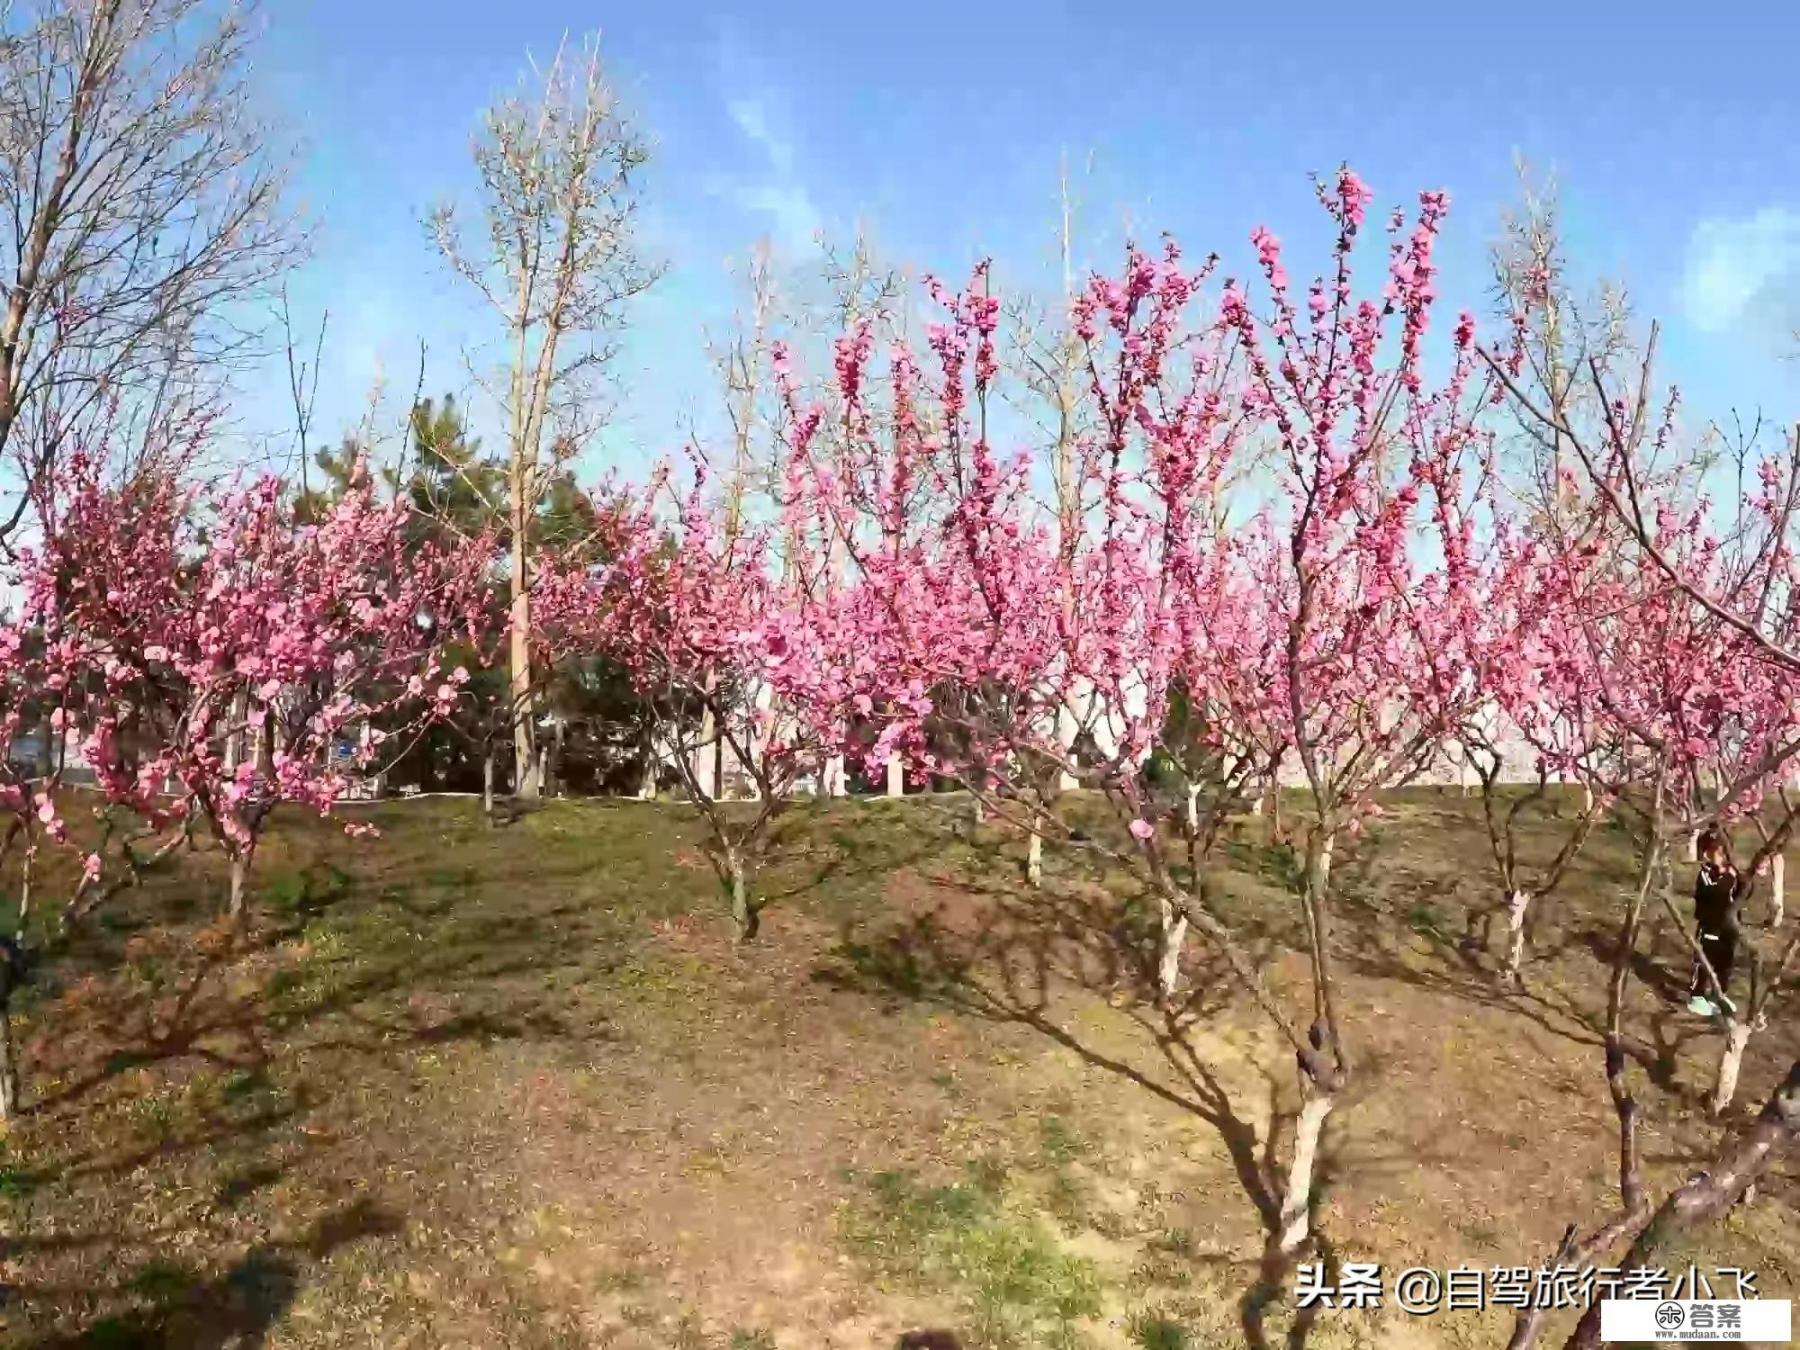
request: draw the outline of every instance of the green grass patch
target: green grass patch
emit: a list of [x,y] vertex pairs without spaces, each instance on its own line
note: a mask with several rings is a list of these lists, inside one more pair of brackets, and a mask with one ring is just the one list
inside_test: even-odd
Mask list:
[[193,1268],[178,1262],[161,1259],[154,1259],[143,1264],[133,1273],[128,1286],[131,1291],[154,1305],[166,1306],[182,1301],[202,1279]]
[[1040,1149],[1045,1158],[1058,1165],[1069,1163],[1089,1152],[1089,1145],[1061,1116],[1050,1114],[1039,1118]]
[[962,1180],[943,1186],[924,1186],[907,1172],[887,1171],[868,1179],[866,1195],[843,1211],[840,1227],[845,1244],[878,1274],[928,1288],[955,1290],[965,1305],[972,1320],[971,1345],[974,1350],[1012,1350],[1023,1347],[1072,1347],[1083,1343],[1077,1323],[1101,1311],[1101,1277],[1093,1262],[1065,1252],[1037,1217],[1006,1203],[1005,1169],[972,1164]]
[[38,1177],[33,1173],[25,1169],[9,1165],[0,1165],[0,1199],[13,1200],[21,1199],[30,1194],[38,1186]]
[[1142,1350],[1190,1350],[1195,1343],[1186,1328],[1157,1309],[1145,1309],[1133,1314],[1127,1325],[1127,1334],[1133,1345]]
[[1406,924],[1414,933],[1438,940],[1446,940],[1446,918],[1434,905],[1424,902],[1419,902],[1410,906],[1406,914]]
[[271,910],[280,915],[292,917],[314,913],[340,899],[348,892],[351,879],[347,873],[329,862],[276,871],[266,878],[262,888],[264,901]]

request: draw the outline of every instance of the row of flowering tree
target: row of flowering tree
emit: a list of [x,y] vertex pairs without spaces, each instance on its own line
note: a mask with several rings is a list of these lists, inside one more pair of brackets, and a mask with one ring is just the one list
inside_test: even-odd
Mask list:
[[[1250,277],[1133,249],[1119,277],[1094,279],[1070,315],[1087,414],[1058,447],[1056,512],[1037,504],[1048,466],[996,444],[999,307],[985,266],[960,290],[933,284],[924,347],[880,350],[865,320],[837,340],[828,418],[775,353],[785,468],[766,519],[720,525],[704,508],[704,476],[681,491],[659,478],[618,518],[624,537],[606,568],[569,581],[556,602],[592,648],[623,662],[648,705],[663,710],[683,781],[711,831],[712,851],[740,936],[756,930],[755,866],[771,820],[801,783],[844,755],[950,778],[1030,839],[1033,881],[1042,841],[1106,854],[1144,878],[1162,903],[1159,985],[1174,1010],[1190,934],[1212,945],[1295,1058],[1300,1102],[1269,1252],[1284,1261],[1311,1239],[1320,1136],[1357,1081],[1357,1021],[1336,972],[1343,945],[1332,860],[1381,813],[1381,795],[1414,780],[1452,742],[1478,768],[1493,856],[1493,909],[1508,919],[1502,978],[1523,978],[1529,917],[1566,878],[1600,816],[1619,812],[1641,839],[1639,882],[1620,903],[1604,1011],[1605,1075],[1619,1121],[1620,1214],[1567,1246],[1585,1259],[1669,1224],[1645,1192],[1627,1064],[1629,986],[1648,914],[1672,910],[1670,852],[1704,826],[1754,821],[1764,838],[1751,869],[1778,857],[1793,819],[1765,808],[1797,754],[1792,528],[1795,476],[1777,462],[1761,475],[1736,533],[1718,534],[1704,496],[1650,512],[1644,495],[1694,478],[1673,456],[1673,403],[1604,398],[1602,440],[1557,471],[1553,512],[1521,496],[1494,435],[1496,405],[1524,401],[1525,316],[1498,350],[1483,350],[1467,313],[1434,345],[1435,243],[1447,200],[1426,192],[1410,217],[1394,213],[1376,286],[1358,284],[1370,192],[1347,170],[1318,187],[1333,237],[1329,265],[1305,286],[1289,278],[1280,241],[1258,230]],[[1209,877],[1219,827],[1283,758],[1299,766],[1309,804],[1296,902],[1310,977],[1301,991],[1275,989],[1213,898]],[[1696,948],[1724,1033],[1713,1102],[1730,1103],[1747,1041],[1795,953],[1790,941],[1739,1008]],[[1685,1221],[1733,1202],[1794,1128],[1792,1082],[1771,1099],[1754,1157],[1677,1206]],[[1555,780],[1585,789],[1548,862],[1521,862],[1518,830]],[[684,737],[704,724],[755,779],[755,805],[723,804]],[[1535,788],[1503,793],[1497,716],[1522,735]],[[1119,828],[1096,832],[1069,810],[1071,785],[1109,804]],[[1261,497],[1247,508],[1225,498],[1248,464]]]
[[[1466,312],[1432,341],[1442,193],[1387,218],[1385,259],[1367,266],[1370,190],[1348,169],[1317,186],[1332,243],[1321,274],[1297,284],[1279,239],[1259,229],[1250,272],[1132,249],[1119,276],[1090,281],[1068,315],[1072,399],[1050,465],[1003,445],[1001,308],[985,265],[960,289],[933,283],[922,345],[877,338],[911,329],[858,314],[837,341],[822,402],[779,347],[770,352],[775,462],[767,511],[713,510],[704,459],[584,508],[580,547],[539,557],[532,583],[533,669],[586,660],[619,671],[700,820],[738,936],[755,936],[771,825],[807,782],[829,783],[844,759],[951,779],[1028,840],[1028,879],[1043,885],[1045,847],[1093,851],[1140,877],[1160,903],[1158,991],[1178,1028],[1186,944],[1208,943],[1293,1057],[1299,1105],[1267,1247],[1277,1267],[1315,1238],[1316,1167],[1327,1126],[1354,1096],[1365,1051],[1339,968],[1347,944],[1334,861],[1451,743],[1479,775],[1493,865],[1488,912],[1507,918],[1501,980],[1525,979],[1531,921],[1570,873],[1601,815],[1618,813],[1640,840],[1638,883],[1619,901],[1604,1012],[1604,1075],[1618,1117],[1620,1213],[1564,1245],[1583,1259],[1695,1220],[1734,1202],[1797,1125],[1791,1084],[1771,1099],[1755,1152],[1658,1215],[1643,1181],[1628,1064],[1630,985],[1649,915],[1673,912],[1671,854],[1701,827],[1754,822],[1772,882],[1795,815],[1769,809],[1800,748],[1794,531],[1800,449],[1765,466],[1727,529],[1676,452],[1672,401],[1604,394],[1581,427],[1528,393],[1528,312],[1488,351]],[[299,510],[276,482],[199,489],[168,476],[115,483],[74,455],[40,491],[40,545],[18,561],[16,610],[0,633],[0,732],[13,744],[40,720],[82,746],[96,776],[99,833],[63,910],[73,920],[201,831],[230,864],[229,911],[241,916],[257,844],[282,802],[328,812],[357,766],[402,750],[426,723],[458,714],[471,673],[518,637],[494,601],[494,537],[419,526],[417,501],[386,499],[356,470],[336,500]],[[1307,978],[1272,982],[1214,892],[1218,839],[1284,762],[1299,769],[1307,803],[1295,903]],[[1722,1032],[1713,1104],[1731,1103],[1747,1045],[1797,951],[1752,941],[1752,994],[1740,1008],[1696,947]],[[59,782],[9,761],[0,792],[29,910],[33,858],[73,837]],[[1549,505],[1523,497],[1494,429],[1501,403],[1551,425],[1574,459],[1555,468]],[[1548,862],[1521,861],[1520,827],[1560,780],[1586,789]],[[753,786],[753,802],[726,801],[715,765],[726,754]],[[1533,762],[1506,766],[1495,719],[1516,727]],[[0,1108],[18,1101],[10,1043],[0,1037]],[[1781,927],[1780,890],[1771,885],[1765,933]],[[1111,810],[1113,829],[1092,827],[1094,801]],[[1503,791],[1503,766],[1536,784]]]
[[[71,454],[39,489],[38,544],[22,553],[13,581],[19,602],[0,630],[0,730],[8,752],[0,796],[8,816],[4,847],[20,854],[19,918],[7,948],[6,991],[18,980],[35,941],[80,919],[200,831],[217,845],[229,865],[227,911],[242,921],[251,866],[270,819],[285,802],[328,815],[349,782],[458,703],[469,671],[442,665],[446,649],[471,638],[490,583],[486,544],[416,546],[405,503],[383,499],[362,476],[318,519],[297,520],[291,496],[273,479],[202,489],[163,474],[110,482],[98,460]],[[79,876],[55,925],[34,922],[30,877],[39,851],[81,840]],[[93,774],[92,792],[64,792],[58,755],[48,775],[16,751],[26,734],[46,733],[78,748]],[[21,1087],[8,1024],[0,1028],[0,1116],[18,1109]],[[70,830],[70,811],[95,817],[93,830]]]

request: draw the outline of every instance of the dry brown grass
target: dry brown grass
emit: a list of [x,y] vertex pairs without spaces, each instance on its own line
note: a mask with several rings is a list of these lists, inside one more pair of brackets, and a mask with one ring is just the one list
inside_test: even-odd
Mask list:
[[[224,893],[215,858],[192,856],[47,967],[24,1020],[33,1108],[6,1140],[0,1173],[9,1345],[328,1346],[887,1347],[906,1329],[952,1327],[971,1343],[1213,1346],[1286,1333],[1285,1298],[1257,1302],[1269,1138],[1293,1107],[1292,1072],[1258,1020],[1204,951],[1189,964],[1195,1002],[1176,1034],[1144,998],[1146,915],[1126,880],[1053,855],[1045,894],[1022,891],[1018,840],[961,829],[949,802],[842,803],[788,816],[761,942],[735,949],[691,816],[675,805],[560,803],[488,831],[471,804],[438,800],[377,807],[383,838],[355,846],[318,823],[289,821],[259,864],[258,923],[241,941],[211,924]],[[1425,792],[1403,800],[1341,867],[1344,980],[1361,1086],[1329,1128],[1320,1221],[1342,1257],[1402,1265],[1536,1265],[1567,1223],[1610,1205],[1612,1127],[1596,1032],[1609,898],[1629,869],[1628,842],[1605,831],[1544,927],[1525,991],[1505,994],[1458,944],[1468,909],[1488,890],[1470,801]],[[1648,1165],[1659,1185],[1685,1172],[1717,1137],[1700,1108],[1716,1038],[1640,983],[1632,999]],[[1219,902],[1267,958],[1277,985],[1299,981],[1283,858],[1249,825],[1232,844]],[[1695,1263],[1757,1269],[1765,1293],[1787,1295],[1800,1253],[1791,1162],[1760,1199],[1706,1238]],[[1418,1319],[1342,1312],[1315,1325],[1311,1345],[1494,1345],[1505,1338],[1498,1314]],[[1753,1045],[1744,1094],[1752,1101],[1798,1049],[1789,1011]],[[1653,961],[1685,971],[1666,934]]]

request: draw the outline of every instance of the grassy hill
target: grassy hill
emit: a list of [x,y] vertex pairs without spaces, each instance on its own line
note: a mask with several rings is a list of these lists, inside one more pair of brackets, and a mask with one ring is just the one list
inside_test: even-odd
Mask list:
[[[1021,886],[1022,840],[967,823],[967,802],[943,796],[796,808],[784,821],[760,939],[735,947],[692,814],[670,803],[558,802],[491,830],[471,802],[439,798],[365,808],[383,837],[351,844],[332,826],[290,817],[257,862],[255,927],[240,939],[213,923],[226,887],[219,859],[201,852],[121,904],[41,973],[21,1018],[32,1108],[0,1148],[5,1342],[32,1346],[886,1347],[905,1331],[943,1327],[971,1346],[1179,1347],[1282,1342],[1293,1328],[1289,1292],[1261,1289],[1262,1214],[1272,1203],[1271,1143],[1296,1105],[1291,1062],[1204,948],[1189,953],[1190,1006],[1171,1019],[1145,997],[1154,971],[1154,907],[1125,879],[1051,850],[1042,894]],[[1630,876],[1629,841],[1602,829],[1570,888],[1548,908],[1524,990],[1506,993],[1460,944],[1470,906],[1491,899],[1475,802],[1450,793],[1411,793],[1339,862],[1343,1000],[1361,1077],[1327,1131],[1320,1214],[1336,1260],[1436,1267],[1540,1265],[1567,1224],[1614,1208],[1614,1127],[1598,1037],[1612,901]],[[1658,1187],[1685,1173],[1719,1136],[1702,1109],[1718,1036],[1669,999],[1688,962],[1665,931],[1632,990],[1633,1062],[1649,1176]],[[1234,835],[1216,903],[1249,931],[1278,988],[1299,983],[1290,856],[1248,822]],[[1764,1295],[1790,1296],[1800,1256],[1794,1161],[1685,1258],[1755,1270]],[[1412,1318],[1388,1312],[1325,1312],[1309,1329],[1313,1347],[1497,1345],[1510,1322],[1501,1311]],[[1790,1001],[1752,1047],[1740,1098],[1752,1110],[1800,1047]]]

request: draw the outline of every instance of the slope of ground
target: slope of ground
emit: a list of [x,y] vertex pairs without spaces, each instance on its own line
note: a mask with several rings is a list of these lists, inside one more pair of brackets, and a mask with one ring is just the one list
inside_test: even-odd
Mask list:
[[[1173,1021],[1143,998],[1153,954],[1148,907],[1123,879],[1053,854],[1043,894],[1019,886],[1020,841],[961,820],[967,806],[952,797],[797,808],[785,818],[761,939],[735,949],[693,817],[676,804],[558,802],[492,830],[461,800],[374,807],[382,838],[358,845],[316,822],[289,823],[259,860],[258,921],[246,938],[207,924],[224,894],[216,859],[192,855],[42,973],[21,1020],[33,1107],[0,1152],[4,1337],[18,1346],[885,1348],[904,1332],[941,1327],[971,1346],[1201,1346],[1280,1341],[1293,1330],[1290,1291],[1265,1289],[1259,1262],[1281,1137],[1295,1104],[1292,1067],[1207,951],[1190,954],[1191,1004]],[[1597,1033],[1611,902],[1629,879],[1629,841],[1603,830],[1565,899],[1547,912],[1525,990],[1504,994],[1459,946],[1470,905],[1488,901],[1474,804],[1450,793],[1412,794],[1342,862],[1339,930],[1359,1086],[1328,1129],[1318,1212],[1336,1259],[1434,1267],[1539,1265],[1567,1223],[1611,1210],[1614,1130]],[[1701,1107],[1717,1036],[1664,997],[1687,967],[1665,932],[1633,993],[1634,1065],[1648,1168],[1659,1186],[1684,1173],[1718,1137]],[[1248,822],[1231,841],[1216,903],[1252,936],[1278,987],[1300,988],[1288,855]],[[1793,1163],[1686,1258],[1756,1271],[1764,1293],[1788,1295],[1800,1253]],[[1500,1311],[1407,1318],[1391,1312],[1327,1312],[1309,1328],[1314,1347],[1495,1345],[1506,1335]],[[1753,1106],[1797,1050],[1790,1011],[1753,1043],[1743,1096]]]

